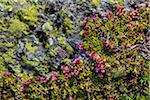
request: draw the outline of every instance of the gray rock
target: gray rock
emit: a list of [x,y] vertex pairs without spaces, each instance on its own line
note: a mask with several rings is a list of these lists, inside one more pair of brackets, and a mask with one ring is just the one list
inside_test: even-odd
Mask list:
[[49,45],[53,45],[53,39],[51,38],[48,39]]

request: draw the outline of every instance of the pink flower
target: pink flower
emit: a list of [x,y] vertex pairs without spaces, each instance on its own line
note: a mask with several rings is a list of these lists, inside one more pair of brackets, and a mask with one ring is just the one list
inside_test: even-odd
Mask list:
[[106,21],[109,19],[105,17],[103,18],[105,22]]
[[43,81],[46,79],[44,77],[40,77],[40,80]]
[[94,16],[93,21],[96,21],[98,17]]
[[64,66],[61,66],[61,70],[64,70]]
[[84,69],[84,66],[80,67],[83,69]]
[[68,85],[65,81],[65,85],[67,88]]
[[59,74],[57,72],[53,71],[52,71],[49,73],[53,76],[57,76]]
[[48,77],[45,79],[48,81],[51,79]]
[[79,64],[81,61],[79,56],[78,58],[76,58],[73,62],[73,64]]
[[121,38],[121,39],[125,39],[126,37],[126,35],[122,35]]
[[69,100],[73,100],[72,96],[69,96]]
[[24,82],[23,82],[21,84],[24,88]]
[[104,73],[106,71],[103,69],[102,68],[101,73]]
[[84,49],[82,45],[81,44],[78,48],[80,49],[78,50],[83,50]]
[[110,45],[110,48],[113,49],[114,47],[114,45]]
[[88,34],[87,31],[84,30],[83,34],[84,36]]
[[17,76],[16,80],[17,79],[18,82],[20,79],[21,78]]
[[83,50],[83,48],[84,50],[83,45],[81,45],[81,42],[76,42],[76,44],[79,49],[79,50]]
[[47,81],[48,80],[44,80],[43,83],[46,83]]
[[100,60],[100,56],[93,56],[93,60]]
[[91,51],[86,51],[86,53],[90,58],[92,56],[90,52]]
[[95,69],[97,74],[99,72],[99,68],[97,67]]
[[10,72],[3,72],[5,73],[3,74],[9,76],[13,74]]
[[86,24],[88,22],[89,18],[87,17],[83,20],[83,24]]
[[53,82],[57,80],[57,78],[56,77],[52,77],[51,81]]
[[109,73],[106,75],[110,76],[112,74]]
[[24,91],[24,87],[22,85],[19,90],[22,92]]
[[76,70],[75,75],[78,75],[79,73],[79,71],[77,71]]
[[89,28],[89,26],[87,26],[86,25],[85,30],[88,30]]
[[68,74],[68,77],[71,77],[71,74]]
[[59,90],[59,86],[56,86],[56,90]]
[[101,74],[98,75],[102,78],[103,78],[103,75]]
[[27,79],[25,83],[27,85],[29,85],[30,83]]
[[69,66],[66,66],[65,68],[65,72],[67,72],[68,73],[70,69]]

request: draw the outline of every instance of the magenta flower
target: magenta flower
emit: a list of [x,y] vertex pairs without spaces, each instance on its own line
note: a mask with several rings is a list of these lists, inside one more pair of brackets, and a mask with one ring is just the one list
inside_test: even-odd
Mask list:
[[61,70],[64,70],[64,66],[61,66]]
[[59,90],[59,86],[56,86],[56,90]]
[[85,30],[88,30],[89,28],[89,26],[87,26],[86,25]]
[[22,92],[24,91],[24,87],[22,85],[19,90]]
[[97,66],[95,69],[96,73],[100,72],[99,71],[99,68]]
[[102,68],[101,73],[104,73],[106,71],[103,69]]
[[3,74],[7,76],[9,76],[13,74],[10,72],[4,72]]
[[57,78],[56,77],[52,77],[51,81],[53,82],[57,80]]
[[25,84],[28,85],[30,84],[29,80],[26,80]]
[[81,61],[80,57],[76,58],[73,62],[74,65],[75,63],[75,65],[80,63]]
[[78,48],[80,49],[78,50],[83,50],[84,49],[82,45],[81,44]]
[[76,70],[75,75],[78,75],[79,73],[79,71],[77,71]]
[[125,39],[126,37],[126,35],[121,35],[121,39]]
[[65,72],[67,72],[68,73],[70,69],[69,66],[66,66],[65,68]]
[[53,71],[52,71],[49,73],[53,76],[57,76],[59,74],[57,72]]
[[67,88],[68,85],[65,81],[65,84],[64,84]]
[[112,74],[109,73],[106,75],[110,76]]
[[89,52],[91,51],[86,51],[86,55],[90,57],[93,55]]
[[46,79],[44,77],[40,77],[40,80],[43,81]]
[[84,49],[82,44],[80,43],[82,42],[76,42],[76,44],[79,50],[83,50]]
[[114,47],[114,45],[110,45],[110,48],[113,49]]
[[69,96],[69,100],[73,100],[72,96]]
[[47,81],[48,80],[44,80],[43,83],[46,83]]
[[83,24],[86,24],[88,22],[89,18],[87,17],[83,20]]
[[98,17],[94,16],[93,21],[96,21]]
[[48,81],[51,79],[48,77],[45,79]]
[[100,60],[100,56],[93,56],[93,60]]

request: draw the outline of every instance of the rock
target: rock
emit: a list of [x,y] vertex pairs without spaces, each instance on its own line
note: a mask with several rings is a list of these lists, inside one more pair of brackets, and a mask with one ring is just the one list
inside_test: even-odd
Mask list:
[[50,45],[53,45],[53,39],[51,38],[49,38],[48,41]]

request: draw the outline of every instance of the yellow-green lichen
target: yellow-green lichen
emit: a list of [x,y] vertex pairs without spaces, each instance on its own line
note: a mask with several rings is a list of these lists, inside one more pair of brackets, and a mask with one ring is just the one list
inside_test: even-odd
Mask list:
[[12,32],[13,33],[17,33],[14,35],[18,36],[16,35],[20,35],[18,34],[28,29],[28,26],[24,23],[20,21],[17,19],[13,20],[11,22],[10,28],[9,26],[8,31]]
[[25,46],[27,49],[28,50],[33,54],[36,52],[34,51],[38,48],[35,46],[33,48],[32,43],[27,43]]

